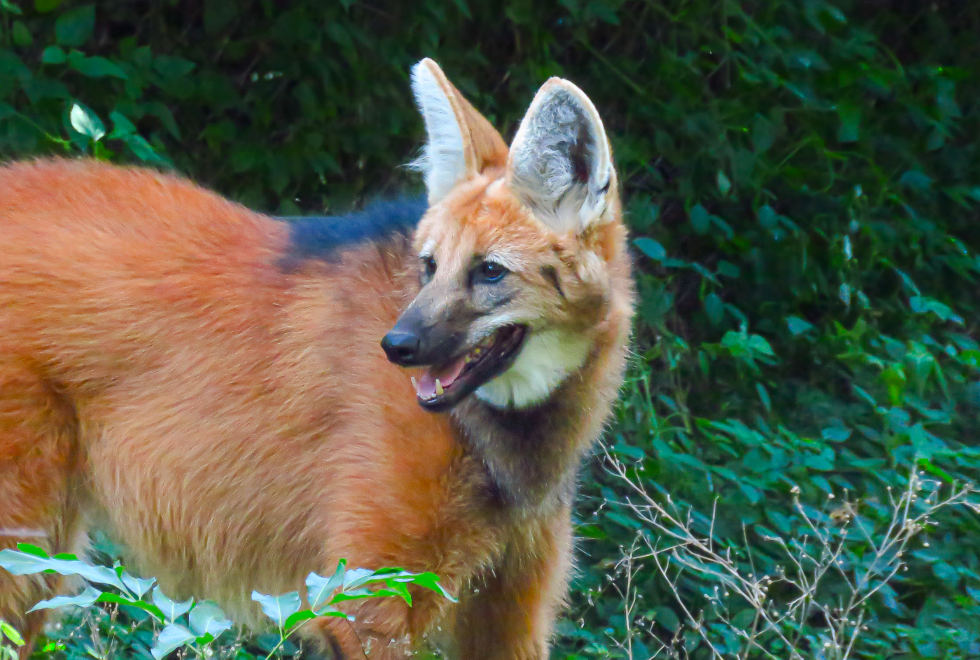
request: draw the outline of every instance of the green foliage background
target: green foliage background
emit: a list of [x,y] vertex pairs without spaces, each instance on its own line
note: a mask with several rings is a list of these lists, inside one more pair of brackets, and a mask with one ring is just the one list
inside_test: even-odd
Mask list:
[[[980,264],[980,84],[980,4],[905,0],[636,0],[486,3],[237,2],[0,0],[0,157],[87,151],[115,160],[168,165],[258,210],[287,213],[345,210],[365,198],[419,188],[415,178],[399,166],[413,157],[424,132],[408,91],[407,69],[423,55],[437,59],[457,86],[509,137],[538,86],[551,74],[570,78],[584,88],[600,110],[613,143],[634,236],[640,300],[635,333],[636,357],[608,442],[614,455],[636,469],[646,489],[692,511],[697,526],[715,509],[713,537],[741,557],[767,533],[794,538],[807,532],[790,494],[795,486],[812,516],[827,518],[829,495],[847,492],[870,522],[887,520],[887,488],[902,489],[913,467],[942,482],[979,480],[980,348],[977,344]],[[872,598],[857,652],[871,658],[980,658],[980,521],[962,508],[939,515],[909,553],[908,567]],[[614,564],[645,526],[621,503],[628,493],[597,458],[584,467],[579,515],[580,555],[569,614],[560,624],[556,657],[622,657],[614,642],[628,634]],[[658,571],[646,566],[633,583],[647,631],[632,646],[636,658],[673,639],[674,653],[709,657]],[[683,574],[676,589],[734,651],[703,595],[709,586],[694,573]],[[70,127],[69,112],[77,100],[103,120],[108,135],[96,145]],[[802,653],[823,658],[820,620],[803,624]],[[781,558],[763,548],[753,555],[759,572],[774,571]],[[861,562],[860,544],[848,561]]]

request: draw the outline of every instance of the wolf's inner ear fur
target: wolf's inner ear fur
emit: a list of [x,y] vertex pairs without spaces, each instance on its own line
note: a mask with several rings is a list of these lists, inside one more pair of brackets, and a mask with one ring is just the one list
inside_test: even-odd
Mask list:
[[481,114],[477,112],[449,81],[441,69],[433,60],[426,58],[414,65],[411,74],[411,83],[416,102],[423,116],[427,134],[427,142],[420,157],[413,165],[423,173],[430,204],[440,201],[459,182],[492,166],[503,168],[507,157],[507,148],[499,134]]
[[591,101],[577,86],[563,79],[552,78],[541,87],[522,121],[511,146],[507,169],[508,182],[514,192],[543,221],[557,232],[581,231],[602,217],[609,188],[614,184],[609,143],[600,118]]

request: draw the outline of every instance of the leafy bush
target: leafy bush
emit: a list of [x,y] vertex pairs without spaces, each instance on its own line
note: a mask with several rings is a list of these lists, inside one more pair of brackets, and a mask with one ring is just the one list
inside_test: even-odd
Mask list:
[[[577,81],[596,103],[611,134],[633,228],[639,291],[635,359],[608,439],[608,457],[599,456],[584,468],[579,514],[580,565],[567,618],[559,623],[558,658],[665,655],[791,657],[783,635],[803,657],[963,658],[980,656],[980,518],[974,513],[980,456],[974,436],[980,420],[980,345],[977,341],[980,226],[980,160],[977,142],[980,7],[970,3],[705,0],[564,0],[560,3],[385,3],[182,3],[0,2],[0,154],[7,157],[85,149],[105,158],[166,163],[253,207],[287,213],[346,207],[362,198],[419,185],[397,164],[410,160],[423,131],[410,100],[405,72],[421,55],[433,56],[477,107],[509,136],[538,85],[551,74]],[[892,575],[875,564],[894,520],[918,520]],[[808,570],[828,568],[809,602],[797,603],[799,580],[783,580],[793,558]],[[865,575],[879,586],[839,625],[852,593],[846,582]],[[765,577],[772,583],[764,603],[730,591]],[[694,555],[694,542],[710,544],[721,565]],[[793,619],[767,627],[765,616],[782,616],[793,606]],[[898,502],[909,502],[909,517],[896,516]],[[859,630],[853,644],[836,633]]]
[[[234,625],[215,602],[189,600],[177,602],[167,596],[153,578],[139,578],[129,574],[117,560],[112,568],[87,562],[70,554],[48,555],[42,548],[21,542],[16,549],[0,549],[0,567],[16,575],[52,573],[83,578],[88,586],[76,596],[58,595],[35,604],[29,611],[75,607],[90,607],[96,603],[111,603],[124,607],[129,614],[148,624],[140,631],[148,644],[130,642],[126,654],[162,660],[178,649],[202,658],[214,656],[213,643]],[[307,609],[297,591],[275,596],[252,591],[252,600],[259,604],[264,615],[271,620],[278,637],[264,658],[280,657],[288,639],[311,620],[322,617],[352,618],[337,608],[340,603],[368,598],[399,597],[411,606],[412,598],[407,586],[413,585],[435,591],[447,598],[453,599],[438,583],[438,577],[431,573],[412,573],[398,569],[348,569],[345,560],[341,560],[335,572],[328,578],[312,572],[305,578]],[[24,642],[8,623],[0,624],[0,632],[16,645],[22,646]]]

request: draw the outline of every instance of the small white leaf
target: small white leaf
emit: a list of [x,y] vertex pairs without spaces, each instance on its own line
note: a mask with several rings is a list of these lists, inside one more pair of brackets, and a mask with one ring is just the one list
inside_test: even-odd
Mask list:
[[258,602],[266,616],[273,620],[276,624],[278,628],[282,629],[286,620],[293,614],[299,610],[301,603],[298,592],[292,592],[277,596],[263,594],[257,591],[253,591],[251,595],[252,599]]
[[189,619],[190,626],[198,636],[211,635],[216,638],[223,632],[229,629],[233,624],[217,604],[211,601],[201,601],[190,610]]
[[195,639],[195,635],[189,631],[186,627],[178,624],[170,624],[164,628],[158,636],[156,641],[151,649],[151,653],[156,660],[160,660],[168,655],[177,648],[182,646]]
[[94,141],[99,141],[105,134],[105,128],[103,122],[91,111],[80,104],[75,103],[72,108],[70,114],[70,121],[73,128],[80,133],[89,137]]
[[307,595],[311,609],[318,610],[329,602],[331,594],[343,585],[346,568],[346,561],[342,559],[338,564],[336,571],[329,579],[312,572],[306,577]]
[[102,592],[88,585],[84,591],[75,596],[57,596],[50,599],[40,601],[29,610],[29,612],[44,609],[54,609],[68,606],[89,607],[98,599]]
[[173,622],[178,618],[190,610],[193,603],[193,598],[182,602],[175,601],[166,596],[158,585],[152,592],[152,601],[162,612],[167,622]]

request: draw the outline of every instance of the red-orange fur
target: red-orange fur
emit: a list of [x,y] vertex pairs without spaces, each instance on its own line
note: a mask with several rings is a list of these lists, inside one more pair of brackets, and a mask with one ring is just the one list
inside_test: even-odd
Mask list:
[[[328,574],[342,556],[357,566],[433,571],[462,599],[456,607],[436,594],[418,592],[411,610],[395,598],[354,603],[355,625],[331,619],[322,632],[348,657],[402,657],[430,635],[464,658],[542,658],[565,587],[571,554],[570,483],[581,454],[596,437],[621,379],[632,298],[624,230],[618,221],[598,227],[578,244],[545,237],[513,200],[486,192],[500,171],[491,169],[465,185],[419,227],[518,243],[530,258],[558,259],[573,271],[578,251],[590,248],[603,256],[613,291],[581,319],[596,342],[589,361],[560,391],[577,413],[541,470],[547,491],[516,510],[493,503],[485,459],[459,438],[463,417],[428,413],[418,406],[406,371],[387,362],[377,343],[418,290],[415,251],[403,240],[356,246],[334,261],[310,259],[293,271],[280,266],[288,244],[288,227],[170,175],[85,161],[51,160],[9,165],[0,174],[0,547],[26,540],[56,551],[69,551],[88,524],[107,525],[126,546],[133,570],[157,577],[168,594],[215,598],[241,621],[253,620],[249,592],[280,593],[299,588],[309,570]],[[34,637],[42,618],[22,614],[55,585],[0,571],[0,615]]]

